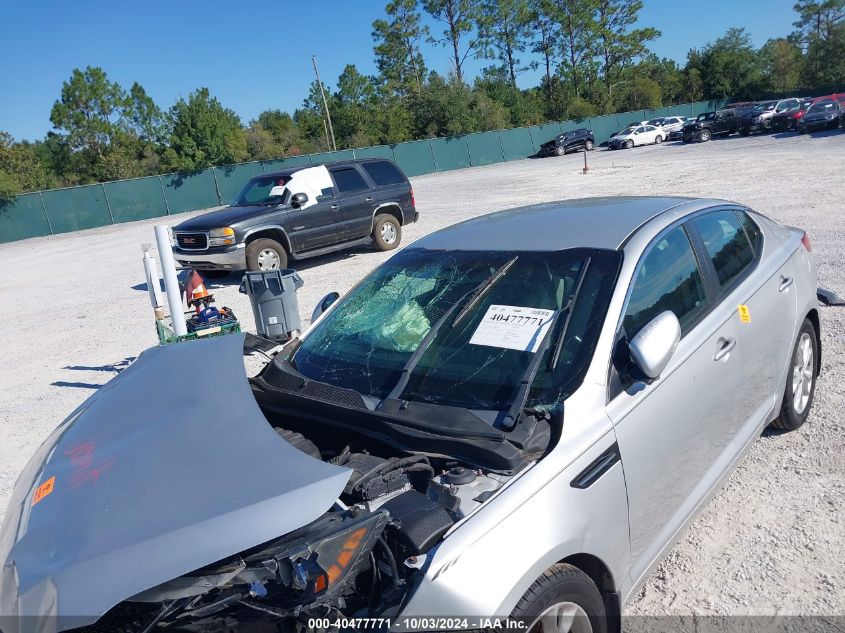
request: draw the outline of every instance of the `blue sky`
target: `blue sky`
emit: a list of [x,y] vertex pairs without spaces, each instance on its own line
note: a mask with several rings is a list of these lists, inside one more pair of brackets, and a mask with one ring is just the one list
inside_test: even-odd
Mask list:
[[[72,68],[98,65],[127,89],[137,79],[163,109],[198,87],[205,86],[227,106],[236,111],[246,123],[264,109],[275,108],[291,111],[300,106],[312,78],[311,55],[317,53],[322,79],[331,86],[347,62],[356,64],[362,73],[375,73],[371,22],[382,16],[386,0],[313,0],[309,2],[264,1],[224,2],[190,0],[137,2],[0,0],[0,127],[19,139],[39,139],[50,129],[49,112]],[[698,1],[644,0],[640,24],[658,28],[663,34],[651,47],[657,54],[684,62],[688,48],[710,42],[732,26],[745,26],[758,46],[769,38],[787,34],[792,28],[794,0],[705,0]],[[430,67],[444,73],[450,68],[446,49],[427,44],[424,53]],[[522,88],[537,84],[540,75],[531,72],[519,78]],[[468,70],[472,74],[488,62],[471,61]],[[443,30],[435,22],[432,29]]]

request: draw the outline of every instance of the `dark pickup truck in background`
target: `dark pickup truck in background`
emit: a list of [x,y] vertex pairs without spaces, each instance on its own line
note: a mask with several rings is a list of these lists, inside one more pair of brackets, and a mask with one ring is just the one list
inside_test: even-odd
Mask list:
[[321,189],[314,204],[305,193],[278,193],[298,172],[320,166],[308,165],[267,173],[252,178],[244,187],[233,205],[186,220],[173,228],[173,256],[180,265],[192,267],[211,277],[222,276],[233,270],[269,270],[286,268],[289,260],[302,259],[372,242],[380,250],[391,250],[400,243],[402,226],[416,221],[418,217],[411,185],[404,173],[388,159],[359,159],[325,164],[332,185]]
[[714,112],[706,112],[701,114],[693,121],[683,126],[682,133],[682,140],[686,143],[695,141],[702,142],[710,141],[713,136],[728,135],[737,132],[737,125],[738,121],[736,109],[725,109]]

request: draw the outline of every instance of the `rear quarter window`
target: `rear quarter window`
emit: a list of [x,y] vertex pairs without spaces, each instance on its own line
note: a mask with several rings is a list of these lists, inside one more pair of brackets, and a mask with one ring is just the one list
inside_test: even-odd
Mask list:
[[353,167],[347,167],[330,170],[339,191],[342,193],[350,193],[365,190],[369,188],[361,174]]
[[[750,270],[756,259],[755,250],[739,216],[743,216],[750,222],[746,214],[732,210],[724,210],[708,213],[690,221],[702,240],[715,269],[719,283],[722,288],[727,288]],[[762,237],[757,229],[757,238],[761,244]]]
[[362,165],[365,171],[377,186],[383,186],[388,185],[401,184],[405,182],[405,178],[395,165],[386,161],[375,161],[377,162],[365,163]]

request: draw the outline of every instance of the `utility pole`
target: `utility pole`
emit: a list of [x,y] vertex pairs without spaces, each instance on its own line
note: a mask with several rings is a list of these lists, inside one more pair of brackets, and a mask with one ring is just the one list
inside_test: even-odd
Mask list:
[[312,61],[318,85],[321,93],[327,122],[328,122],[328,129],[331,135],[331,145],[333,150],[337,151],[333,128],[326,98],[322,83],[320,80],[316,59],[316,55],[312,55]]

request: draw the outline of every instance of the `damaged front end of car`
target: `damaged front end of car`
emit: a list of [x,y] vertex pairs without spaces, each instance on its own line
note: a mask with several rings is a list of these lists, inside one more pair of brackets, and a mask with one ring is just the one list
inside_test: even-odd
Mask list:
[[[337,432],[303,434],[280,427],[286,421],[302,426],[302,420],[261,408],[243,372],[242,336],[231,336],[150,350],[70,415],[35,453],[18,480],[0,536],[0,631],[8,633],[72,631],[137,633],[155,630],[228,631],[251,622],[273,622],[278,630],[307,631],[315,618],[396,615],[424,573],[427,556],[453,525],[503,485],[510,476],[466,468],[457,461],[404,453],[363,437]],[[184,367],[205,367],[202,390],[185,389]]]

